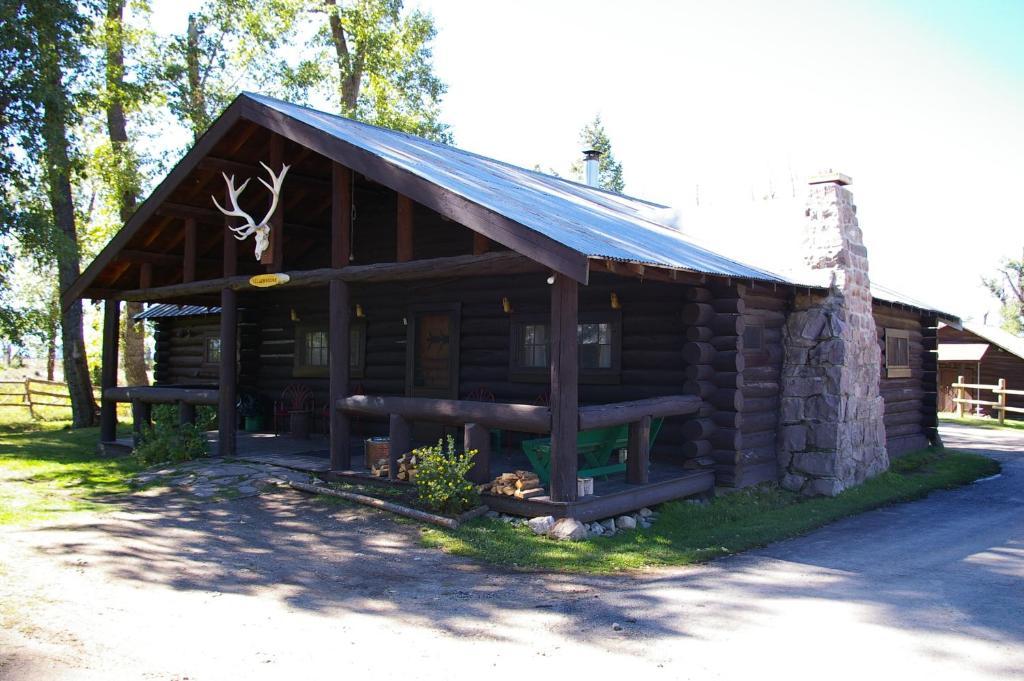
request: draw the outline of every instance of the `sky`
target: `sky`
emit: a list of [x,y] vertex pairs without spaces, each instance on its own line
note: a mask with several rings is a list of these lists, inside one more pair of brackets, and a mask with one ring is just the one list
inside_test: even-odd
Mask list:
[[[1024,242],[1024,215],[1019,208],[1024,174],[1024,2],[873,2],[702,2],[526,0],[500,3],[465,0],[407,0],[406,5],[432,13],[439,33],[434,42],[435,71],[448,85],[442,111],[459,147],[527,167],[538,165],[565,173],[582,150],[577,135],[584,124],[600,113],[624,172],[627,193],[677,207],[684,232],[701,236],[701,213],[762,205],[767,197],[794,202],[794,229],[799,229],[807,176],[827,167],[850,175],[874,280],[952,313],[978,318],[997,307],[980,283],[1005,257],[1020,257]],[[792,240],[774,238],[779,225],[749,217],[728,225],[729,238],[779,259],[789,256]],[[171,30],[184,24],[189,2],[155,0],[155,25]],[[722,221],[710,221],[721,240]]]

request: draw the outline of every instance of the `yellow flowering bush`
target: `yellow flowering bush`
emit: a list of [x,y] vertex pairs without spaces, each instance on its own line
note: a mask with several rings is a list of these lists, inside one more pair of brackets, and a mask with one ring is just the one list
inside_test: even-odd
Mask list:
[[417,449],[413,452],[418,462],[414,481],[420,502],[433,510],[447,514],[458,514],[477,505],[479,498],[474,485],[465,477],[473,465],[473,457],[478,451],[457,452],[455,446],[454,439],[449,435],[445,444],[441,439],[434,445]]

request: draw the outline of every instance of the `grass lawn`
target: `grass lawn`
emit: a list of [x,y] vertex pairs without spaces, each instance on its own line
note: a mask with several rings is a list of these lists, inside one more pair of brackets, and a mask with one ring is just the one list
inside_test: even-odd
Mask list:
[[804,533],[838,519],[897,502],[920,498],[935,490],[956,487],[999,472],[999,463],[981,456],[959,452],[926,450],[896,460],[890,471],[836,497],[807,499],[772,487],[761,487],[720,496],[707,505],[672,502],[660,506],[661,515],[652,528],[574,542],[558,542],[535,536],[528,528],[487,519],[470,522],[454,532],[431,528],[422,530],[425,545],[508,567],[603,573],[651,566],[691,564],[754,548]]
[[97,454],[98,427],[71,431],[66,421],[25,421],[22,415],[4,414],[0,409],[0,525],[20,525],[53,520],[66,513],[100,508],[99,500],[104,496],[129,491],[128,478],[141,468],[132,458],[103,458]]
[[941,413],[939,416],[940,423],[967,425],[977,427],[993,429],[1004,429],[1024,431],[1024,420],[1017,420],[1005,419],[1003,425],[1000,425],[997,419],[970,416],[958,417],[949,413]]

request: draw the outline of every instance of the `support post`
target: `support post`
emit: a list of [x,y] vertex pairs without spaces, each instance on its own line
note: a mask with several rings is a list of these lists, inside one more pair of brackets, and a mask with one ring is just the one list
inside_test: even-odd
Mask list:
[[553,501],[574,501],[577,497],[577,477],[578,465],[576,444],[579,418],[578,397],[577,331],[578,315],[578,286],[576,281],[558,273],[551,288],[551,354],[550,377],[550,406],[552,414],[551,449],[551,483],[550,496]]
[[627,482],[631,484],[646,484],[649,480],[650,433],[652,420],[650,416],[644,416],[640,420],[629,424],[627,467]]
[[198,243],[198,235],[197,220],[191,217],[185,219],[184,232],[184,248],[182,278],[183,283],[189,283],[195,281],[196,273]]
[[237,377],[236,358],[237,336],[237,293],[228,287],[221,290],[221,312],[220,327],[221,349],[219,377],[218,428],[218,451],[220,456],[234,456],[236,452],[237,400]]
[[397,198],[397,239],[396,262],[410,262],[413,258],[413,201],[409,198],[400,194]]
[[133,444],[137,446],[140,443],[143,432],[151,426],[151,405],[140,400],[132,400],[131,406],[133,425]]
[[490,430],[484,426],[474,423],[465,423],[464,428],[464,451],[477,450],[473,460],[473,466],[466,477],[471,481],[480,484],[491,481],[490,466]]
[[153,267],[152,263],[143,263],[140,265],[139,278],[139,289],[147,289],[152,287],[153,275]]
[[[237,275],[238,263],[238,241],[229,227],[231,226],[230,218],[225,217],[223,230],[223,277],[231,277]],[[225,205],[229,204],[228,192],[225,190]]]
[[997,400],[998,404],[997,408],[998,412],[998,420],[1000,425],[1004,425],[1006,401],[1006,381],[1003,377],[998,380],[998,393]]
[[334,162],[332,166],[332,202],[331,225],[331,267],[343,267],[349,264],[351,257],[351,220],[352,198],[352,172],[346,167]]
[[[285,239],[284,235],[283,202],[279,201],[273,215],[270,220],[270,242],[269,247],[259,261],[267,267],[267,271],[276,273],[284,271],[283,255]],[[270,142],[269,156],[270,160],[268,165],[276,172],[280,172],[283,161],[283,138],[277,134],[272,134]]]
[[339,280],[332,280],[329,285],[329,442],[331,470],[347,470],[351,468],[350,436],[349,416],[337,408],[337,400],[348,396],[349,372],[350,312],[348,283]]
[[116,387],[118,362],[120,301],[115,300],[105,300],[104,305],[102,344],[101,394],[100,442],[112,442],[116,440],[117,422],[117,402],[106,399],[103,395],[107,389]]
[[179,425],[194,425],[196,422],[196,406],[191,403],[183,401],[178,401],[178,407]]
[[480,255],[489,251],[490,249],[490,240],[482,234],[474,232],[473,237],[473,255]]
[[955,391],[956,399],[956,414],[958,418],[963,418],[963,402],[960,401],[964,398],[964,390],[961,386],[965,383],[965,377],[961,374],[957,379],[957,384],[958,386]]
[[391,413],[389,425],[389,479],[393,480],[397,479],[398,460],[400,456],[408,452],[411,446],[411,429],[410,424],[403,416]]

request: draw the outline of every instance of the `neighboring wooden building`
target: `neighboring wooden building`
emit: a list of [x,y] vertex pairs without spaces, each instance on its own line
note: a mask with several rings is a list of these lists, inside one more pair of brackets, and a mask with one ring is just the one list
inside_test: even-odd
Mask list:
[[[519,439],[551,434],[551,481],[545,496],[528,501],[491,498],[492,507],[523,514],[549,513],[593,519],[722,486],[743,486],[780,479],[779,446],[793,431],[780,416],[792,355],[786,345],[795,304],[833,304],[835,289],[788,279],[699,247],[656,219],[660,206],[516,167],[427,141],[248,93],[235,99],[63,297],[105,299],[102,438],[113,439],[116,401],[132,401],[141,420],[149,402],[177,402],[218,404],[220,453],[235,454],[238,395],[260,395],[269,429],[274,405],[295,384],[311,389],[314,417],[330,435],[330,463],[335,475],[365,475],[359,437],[390,433],[393,455],[445,429],[458,429],[467,445],[481,450],[474,478],[483,481],[513,461]],[[885,437],[893,454],[920,447],[935,436],[935,332],[940,318],[956,319],[896,296],[868,294],[883,357],[879,390],[885,404]],[[156,324],[156,388],[116,387],[118,302],[123,300],[157,303],[142,315]],[[577,431],[623,424],[629,426],[627,471],[604,482],[600,494],[577,499]],[[261,175],[260,162],[276,172],[288,165],[259,259],[235,238],[243,210],[263,215],[269,200],[261,188],[240,196],[235,218],[225,218],[210,199],[226,206],[224,179]],[[832,419],[843,410],[828,394],[818,401],[833,411],[806,419]],[[490,454],[489,431],[499,432],[506,452]],[[652,446],[648,437],[653,419],[665,419]],[[846,323],[841,309],[835,315],[836,339]]]
[[[1007,388],[1011,390],[1024,390],[1024,340],[996,327],[964,323],[961,330],[943,324],[939,329],[940,411],[955,412],[954,390],[951,386],[962,376],[969,384],[996,385],[1000,379],[1005,379]],[[972,398],[984,401],[996,401],[996,396],[983,390],[976,389],[969,391]],[[1024,396],[1009,394],[1006,406],[1024,408]],[[998,417],[989,406],[973,407],[983,415]],[[1007,412],[1005,418],[1022,419],[1024,415]]]

